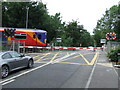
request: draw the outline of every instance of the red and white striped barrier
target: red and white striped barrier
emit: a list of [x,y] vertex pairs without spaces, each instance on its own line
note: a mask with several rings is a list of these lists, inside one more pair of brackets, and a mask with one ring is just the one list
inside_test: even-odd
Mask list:
[[45,49],[78,49],[76,50],[83,49],[101,49],[103,47],[44,47],[32,46],[19,46],[19,48],[32,48]]

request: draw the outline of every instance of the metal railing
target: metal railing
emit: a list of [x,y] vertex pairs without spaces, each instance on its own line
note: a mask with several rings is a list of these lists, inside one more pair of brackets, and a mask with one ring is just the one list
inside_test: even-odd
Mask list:
[[108,41],[106,47],[107,52],[110,52],[112,50],[110,49],[115,49],[119,47],[120,47],[120,42]]

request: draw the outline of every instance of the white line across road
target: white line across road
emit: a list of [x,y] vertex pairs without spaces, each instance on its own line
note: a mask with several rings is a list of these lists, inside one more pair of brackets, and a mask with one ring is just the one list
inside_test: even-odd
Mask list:
[[60,58],[55,60],[55,62],[54,61],[46,63],[42,65],[35,68],[29,70],[25,72],[19,74],[10,78],[0,81],[0,84],[5,85],[11,82],[15,81],[15,79],[21,76],[36,70],[48,65],[52,63],[53,64],[56,62],[65,58],[69,57],[74,54],[76,53],[72,53],[72,54],[64,56],[65,57]]

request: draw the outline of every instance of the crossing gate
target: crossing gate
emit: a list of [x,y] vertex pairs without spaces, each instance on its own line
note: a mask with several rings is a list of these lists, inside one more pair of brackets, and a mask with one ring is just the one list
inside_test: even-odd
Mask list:
[[32,48],[45,49],[101,49],[103,47],[43,47],[31,46],[19,46],[19,48]]

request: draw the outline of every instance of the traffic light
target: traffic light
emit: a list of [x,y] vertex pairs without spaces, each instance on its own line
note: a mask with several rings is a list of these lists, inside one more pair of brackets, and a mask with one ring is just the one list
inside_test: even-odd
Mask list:
[[4,29],[4,35],[7,37],[13,37],[16,31],[16,29],[11,29],[13,28],[10,29],[6,28],[8,29]]

